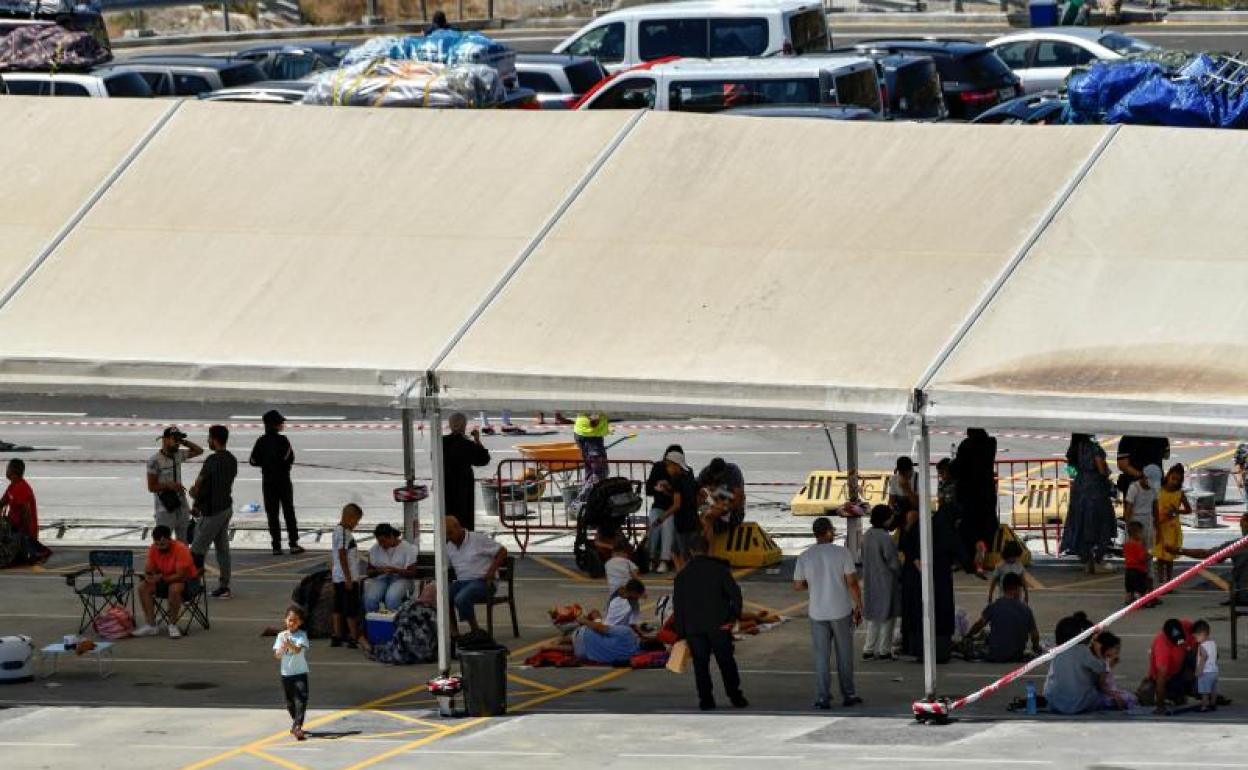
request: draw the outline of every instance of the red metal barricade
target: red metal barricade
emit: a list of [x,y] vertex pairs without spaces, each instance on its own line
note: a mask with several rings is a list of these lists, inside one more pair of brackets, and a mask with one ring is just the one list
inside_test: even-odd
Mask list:
[[1008,512],[1008,523],[1018,532],[1040,532],[1046,553],[1056,553],[1061,535],[1061,529],[1069,508],[1070,478],[1066,470],[1067,459],[1060,457],[1006,458],[997,461],[998,510]]
[[[576,517],[569,512],[570,503],[575,500],[584,483],[584,465],[561,461],[557,463],[527,459],[508,459],[499,462],[494,477],[481,481],[487,514],[497,515],[501,525],[512,531],[522,555],[527,551],[527,547],[534,533],[549,532],[573,533],[576,529]],[[653,460],[608,460],[609,476],[627,478],[644,485],[653,464]],[[645,533],[646,508],[628,520],[625,532],[635,544]]]

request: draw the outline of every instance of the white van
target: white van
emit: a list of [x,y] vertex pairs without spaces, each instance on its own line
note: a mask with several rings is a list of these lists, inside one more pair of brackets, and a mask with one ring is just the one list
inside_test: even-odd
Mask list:
[[643,109],[700,112],[715,112],[732,108],[765,105],[836,105],[866,108],[881,118],[883,113],[881,93],[874,61],[861,57],[820,56],[816,57],[780,57],[767,59],[707,60],[681,60],[642,65],[620,73],[605,81],[585,96],[578,108],[587,110],[608,109]]
[[802,53],[830,50],[830,39],[826,16],[821,3],[808,0],[690,0],[625,8],[599,17],[557,46],[554,53],[595,57],[609,71],[619,71],[648,61],[675,56],[690,58],[726,58],[760,56],[785,52]]

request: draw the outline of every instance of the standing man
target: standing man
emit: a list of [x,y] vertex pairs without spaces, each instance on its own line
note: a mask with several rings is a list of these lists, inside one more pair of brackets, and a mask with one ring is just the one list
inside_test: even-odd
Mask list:
[[495,577],[509,554],[506,549],[485,534],[467,531],[453,515],[445,518],[447,538],[446,551],[450,565],[455,572],[456,580],[450,585],[450,598],[459,619],[467,622],[472,632],[480,631],[475,614],[475,604],[482,602],[493,593]]
[[610,430],[607,414],[596,412],[578,414],[574,422],[573,432],[575,441],[580,451],[586,472],[582,496],[587,496],[587,491],[597,482],[607,477],[608,460],[605,443],[605,438]]
[[445,490],[446,514],[455,517],[463,528],[470,531],[475,530],[475,497],[476,481],[473,468],[487,465],[491,459],[488,450],[481,444],[480,430],[473,428],[470,439],[466,434],[467,420],[466,415],[457,412],[451,415],[448,421],[450,432],[443,437],[443,482]]
[[208,444],[213,453],[204,461],[200,474],[189,492],[195,501],[194,515],[200,518],[191,548],[197,568],[202,570],[208,547],[215,547],[220,578],[218,587],[210,594],[216,599],[232,599],[230,587],[231,569],[229,526],[233,511],[232,487],[237,475],[237,460],[226,448],[230,431],[223,425],[212,425],[209,430]]
[[734,656],[731,628],[739,618],[743,604],[742,594],[727,562],[708,556],[708,543],[699,533],[693,533],[689,545],[693,558],[678,572],[674,581],[672,600],[675,629],[679,637],[687,642],[692,657],[700,709],[706,711],[716,709],[709,666],[710,656],[714,656],[721,673],[724,687],[734,707],[743,709],[749,705],[741,690],[740,676]]
[[282,522],[279,518],[279,510],[284,519],[291,554],[297,556],[305,551],[298,543],[298,527],[293,502],[293,487],[290,475],[295,456],[289,439],[283,434],[285,419],[277,410],[269,410],[262,417],[265,433],[256,440],[249,459],[250,466],[261,468],[263,500],[271,539],[273,555],[282,555]]
[[816,544],[805,550],[797,559],[794,574],[795,591],[809,590],[809,612],[816,678],[816,697],[814,708],[824,710],[831,709],[829,660],[835,647],[838,683],[845,708],[863,703],[857,695],[853,679],[853,629],[862,621],[862,596],[853,558],[849,550],[833,542],[835,531],[830,518],[820,517],[812,523]]
[[1116,481],[1116,485],[1124,500],[1132,483],[1144,477],[1144,469],[1151,465],[1155,465],[1165,471],[1164,460],[1170,458],[1170,445],[1167,438],[1162,438],[1135,436],[1124,436],[1120,441],[1117,448],[1116,463],[1120,473]]
[[162,432],[160,450],[149,459],[147,466],[147,488],[154,496],[156,524],[168,527],[180,541],[186,542],[190,520],[190,510],[181,476],[181,467],[183,463],[202,454],[203,448],[187,440],[187,435],[174,426],[169,426]]
[[32,487],[24,478],[25,462],[17,457],[8,461],[5,475],[10,484],[0,499],[0,514],[7,518],[12,532],[21,547],[22,558],[29,564],[42,564],[50,558],[52,552],[38,541],[39,528],[38,523],[37,503]]

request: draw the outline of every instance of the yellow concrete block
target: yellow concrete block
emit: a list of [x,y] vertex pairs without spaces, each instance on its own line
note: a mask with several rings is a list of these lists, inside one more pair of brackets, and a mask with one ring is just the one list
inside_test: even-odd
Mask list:
[[724,533],[717,534],[711,546],[711,556],[726,560],[735,568],[772,566],[782,561],[782,551],[759,524],[751,522],[744,522],[739,526]]
[[[790,505],[793,515],[810,516],[827,515],[849,500],[847,480],[848,473],[833,471],[813,471],[809,476],[806,484],[792,499]],[[859,471],[859,498],[872,506],[887,503],[887,483],[892,473],[885,471]]]

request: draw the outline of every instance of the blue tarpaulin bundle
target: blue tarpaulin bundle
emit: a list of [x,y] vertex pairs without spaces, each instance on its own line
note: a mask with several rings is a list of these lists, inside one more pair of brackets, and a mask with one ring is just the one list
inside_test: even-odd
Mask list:
[[1068,85],[1070,112],[1073,118],[1068,122],[1083,123],[1100,123],[1115,105],[1125,96],[1141,84],[1153,78],[1162,77],[1164,73],[1162,66],[1150,61],[1124,61],[1120,62],[1096,62],[1088,70],[1071,75]]
[[1087,70],[1073,74],[1068,81],[1069,105],[1063,116],[1067,123],[1117,123],[1184,127],[1237,128],[1248,127],[1248,94],[1221,75],[1227,60],[1205,54],[1189,57],[1181,65],[1145,60],[1131,60],[1095,63]]

